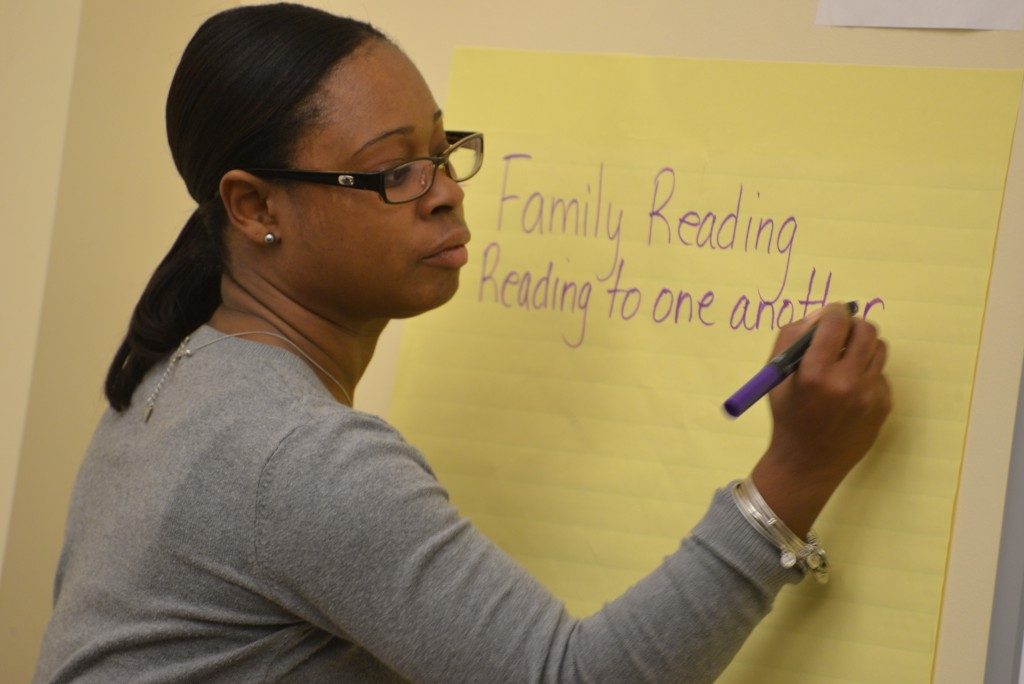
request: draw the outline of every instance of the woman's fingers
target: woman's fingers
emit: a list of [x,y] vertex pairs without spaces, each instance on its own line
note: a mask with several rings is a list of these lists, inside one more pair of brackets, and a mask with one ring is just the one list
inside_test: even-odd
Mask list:
[[818,374],[842,357],[843,351],[847,344],[853,321],[844,304],[831,304],[823,310],[817,322],[817,327],[814,336],[801,364],[801,368],[811,374]]
[[879,344],[877,330],[874,325],[861,319],[852,320],[849,335],[845,349],[842,354],[841,364],[855,372],[865,371],[874,358]]
[[772,353],[772,357],[777,355],[792,345],[803,335],[816,324],[817,324],[826,311],[834,307],[843,307],[845,311],[844,305],[838,304],[832,304],[827,307],[820,309],[800,320],[791,323],[782,327],[776,337]]

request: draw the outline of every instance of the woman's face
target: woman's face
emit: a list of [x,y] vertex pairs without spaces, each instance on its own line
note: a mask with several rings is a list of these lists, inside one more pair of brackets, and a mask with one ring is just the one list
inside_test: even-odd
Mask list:
[[[387,204],[373,191],[302,183],[272,185],[267,203],[279,226],[281,243],[265,249],[276,250],[271,261],[273,283],[299,305],[335,323],[351,326],[370,321],[411,316],[438,306],[449,300],[457,290],[459,271],[468,256],[464,245],[470,239],[462,211],[463,190],[440,168],[430,191],[415,201],[396,205]],[[347,172],[376,172],[413,158],[441,154],[447,147],[440,111],[420,73],[404,54],[387,42],[372,40],[343,61],[326,79],[317,102],[322,116],[300,139],[290,165],[296,169]]]

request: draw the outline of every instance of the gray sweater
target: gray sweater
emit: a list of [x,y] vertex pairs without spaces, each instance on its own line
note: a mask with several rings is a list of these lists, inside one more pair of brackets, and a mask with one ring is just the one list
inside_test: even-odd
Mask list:
[[[143,422],[143,406],[167,365],[158,363],[135,393],[133,405],[122,415],[109,410],[100,421],[77,478],[55,584],[54,607],[37,666],[36,682],[297,682],[414,680],[432,682],[633,681],[711,681],[722,671],[785,583],[799,580],[800,573],[779,567],[778,553],[742,518],[724,490],[717,492],[705,517],[672,555],[633,587],[592,616],[578,620],[523,569],[456,512],[421,454],[384,421],[336,403],[303,360],[283,349],[237,338],[219,341],[180,361],[161,387],[150,422]],[[221,335],[204,326],[191,337],[193,349]]]

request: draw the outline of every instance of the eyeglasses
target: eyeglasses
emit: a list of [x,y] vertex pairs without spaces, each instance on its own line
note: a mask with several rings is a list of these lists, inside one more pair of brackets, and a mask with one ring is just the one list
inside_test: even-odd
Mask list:
[[376,191],[387,204],[398,204],[413,201],[427,193],[432,188],[438,167],[444,166],[449,176],[458,183],[467,180],[479,171],[483,158],[483,133],[446,131],[445,136],[449,146],[441,155],[417,158],[375,173],[324,172],[285,169],[247,168],[242,170],[262,178],[300,181],[349,188]]

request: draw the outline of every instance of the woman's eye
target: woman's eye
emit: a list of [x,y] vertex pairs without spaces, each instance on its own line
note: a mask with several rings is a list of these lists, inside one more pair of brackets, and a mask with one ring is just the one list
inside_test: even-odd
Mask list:
[[385,174],[384,178],[385,186],[392,187],[400,185],[406,181],[412,171],[411,166],[407,164],[395,168]]

